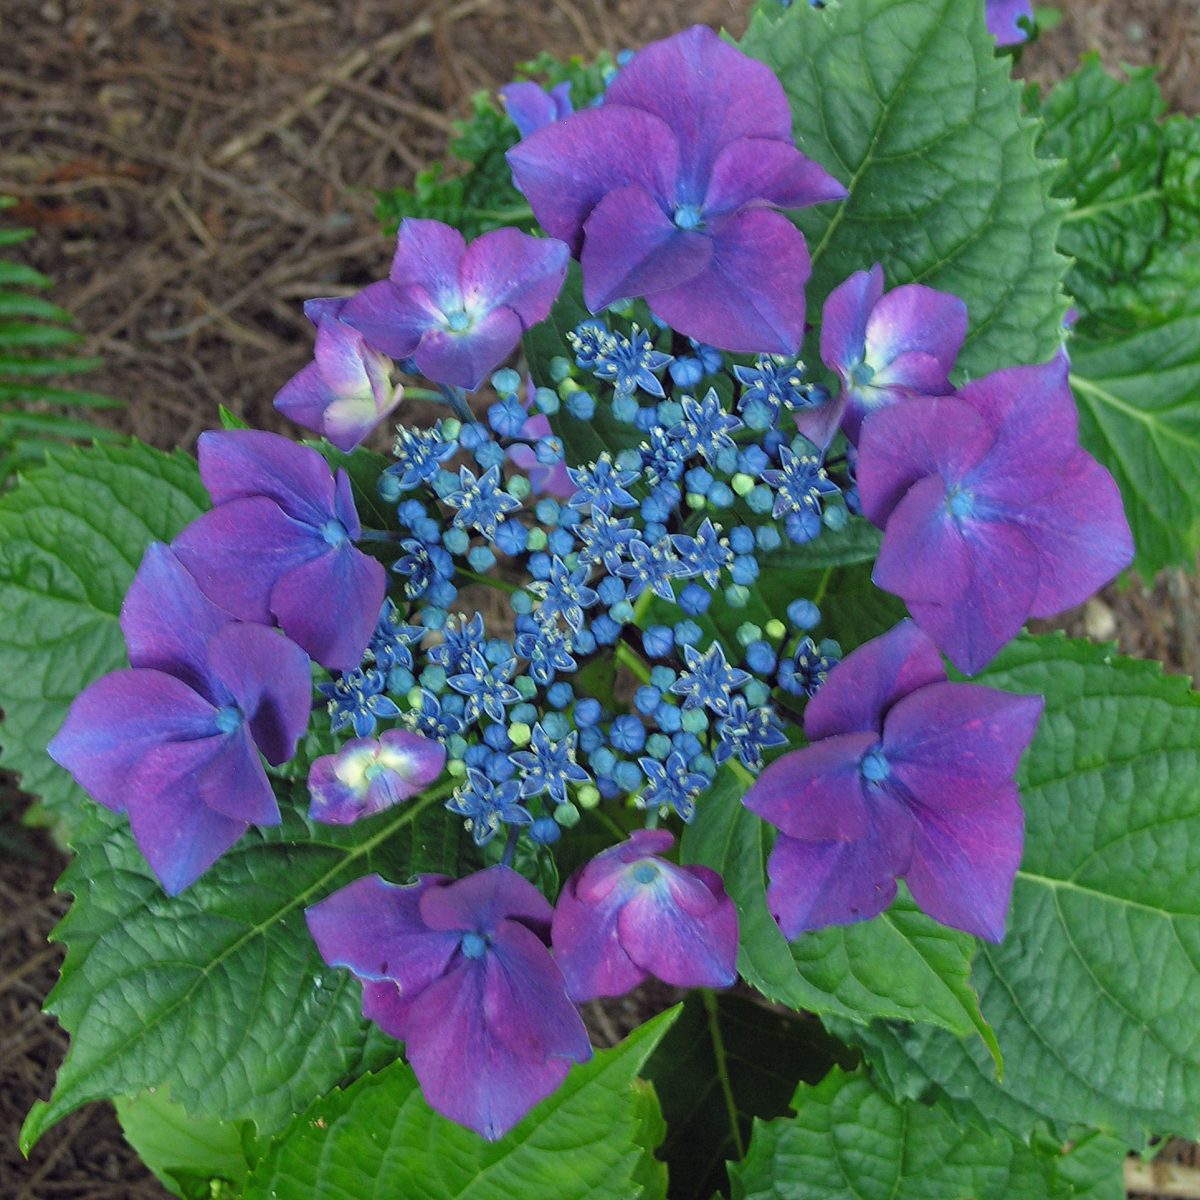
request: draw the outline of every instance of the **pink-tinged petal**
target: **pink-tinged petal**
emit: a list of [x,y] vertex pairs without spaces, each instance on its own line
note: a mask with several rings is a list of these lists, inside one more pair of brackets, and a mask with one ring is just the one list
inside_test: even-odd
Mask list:
[[666,123],[648,113],[608,101],[600,107],[579,111],[530,135],[506,154],[517,187],[527,198],[540,224],[551,236],[567,243],[576,255],[582,246],[584,223],[599,201],[609,192],[633,183],[665,201],[673,201],[680,156],[675,136]]
[[262,496],[275,500],[287,516],[318,527],[329,517],[333,493],[333,479],[329,466],[317,451],[278,435],[254,430],[222,430],[202,433],[197,444],[201,477],[215,504],[222,505],[234,500]]
[[389,395],[387,400],[381,401],[376,397],[344,397],[333,400],[323,414],[320,426],[315,430],[322,434],[338,449],[348,453],[362,443],[370,433],[392,414],[403,398],[403,389],[398,385]]
[[314,348],[314,357],[323,378],[335,395],[351,394],[370,390],[370,381],[366,369],[367,355],[378,356],[371,351],[358,331],[338,320],[326,320],[317,329]]
[[314,760],[308,772],[307,783],[310,797],[309,818],[319,823],[337,825],[352,824],[363,816],[367,789],[365,774],[366,768],[375,762],[376,743],[371,739],[352,739],[344,744],[335,755],[325,755]]
[[555,958],[566,982],[568,995],[578,1003],[601,996],[619,996],[627,993],[644,981],[648,973],[630,958],[622,944],[617,923],[624,897],[616,887],[617,879],[604,878],[610,885],[603,897],[582,899],[576,890],[583,874],[577,871],[564,885],[554,909],[551,937]]
[[797,430],[820,450],[827,449],[839,430],[846,410],[846,401],[844,393],[813,407],[797,409],[792,413]]
[[867,836],[872,823],[871,802],[859,767],[864,756],[880,740],[874,731],[843,733],[821,739],[804,748],[787,753],[764,770],[742,799],[746,807],[791,837],[815,841],[857,841]]
[[412,1005],[421,993],[404,991],[397,983],[389,979],[380,981],[363,979],[362,1014],[364,1018],[375,1023],[390,1036],[402,1041],[407,1037],[407,1018]]
[[49,743],[48,752],[99,803],[117,812],[124,812],[133,795],[130,782],[135,766],[149,751],[165,742],[208,738],[217,731],[214,706],[180,680],[155,670],[131,669],[114,672],[92,683],[72,703],[62,727]]
[[977,796],[973,806],[939,810],[915,806],[912,862],[903,875],[916,903],[938,922],[995,942],[1002,941],[1014,877],[1019,866],[1023,847],[1024,818],[1015,785],[1005,784],[991,794]]
[[210,674],[225,687],[243,713],[254,743],[272,765],[279,766],[291,758],[300,739],[306,732],[311,711],[312,683],[309,659],[300,647],[273,629],[251,623],[236,623],[225,626],[208,643],[207,652]]
[[694,26],[676,35],[646,46],[610,81],[604,105],[626,105],[652,113],[663,120],[678,139],[682,154],[684,182],[701,190],[722,148],[742,138],[764,138],[792,142],[792,118],[787,98],[777,77],[767,66],[754,60],[705,26]]
[[433,330],[424,337],[414,356],[418,369],[431,381],[473,390],[518,346],[524,330],[520,317],[510,308],[498,308],[484,316],[462,332],[440,329]]
[[562,288],[570,258],[568,246],[559,240],[533,237],[511,227],[486,233],[470,244],[461,265],[460,276],[464,306],[468,312],[486,313],[502,306],[516,313],[525,329],[537,324],[547,317]]
[[1049,617],[1084,601],[1130,566],[1134,557],[1134,544],[1119,490],[1110,473],[1083,450],[1077,450],[1064,467],[1059,487],[1039,501],[1009,510],[1009,517],[1037,549],[1039,569],[1038,589],[1031,606],[1031,617]]
[[881,370],[902,355],[916,352],[930,355],[940,364],[944,376],[952,370],[966,335],[968,326],[968,307],[959,297],[917,284],[908,284],[896,288],[879,298],[873,307],[866,324],[866,362]]
[[906,351],[895,358],[885,367],[876,372],[869,385],[854,388],[861,414],[860,418],[870,411],[912,396],[938,396],[950,394],[954,390],[941,363],[931,354],[920,351]]
[[308,785],[311,799],[309,818],[325,824],[350,824],[386,810],[420,793],[439,776],[445,762],[446,750],[440,743],[408,731],[388,731],[379,739],[355,739],[345,743],[336,755],[319,757],[309,770]]
[[1020,24],[1020,20],[1033,21],[1033,9],[1031,0],[985,0],[985,11],[988,31],[996,38],[998,45],[1002,47],[1020,44],[1028,38],[1028,32]]
[[657,200],[639,186],[633,185],[610,191],[592,211],[585,225],[585,238],[581,260],[584,282],[584,299],[594,313],[619,299],[638,297],[686,283],[708,267],[713,257],[713,242],[706,234],[682,230],[666,215]]
[[887,714],[883,750],[893,776],[924,806],[944,810],[975,806],[981,796],[1012,780],[1022,754],[1032,741],[1044,704],[1043,697],[1015,695],[975,684],[944,682],[930,685],[900,700]]
[[403,359],[413,355],[425,333],[444,325],[444,312],[420,285],[412,284],[400,288],[388,280],[372,283],[349,300],[342,313],[341,320],[361,333],[369,347],[394,359]]
[[310,526],[288,517],[274,500],[261,496],[230,501],[200,517],[180,533],[171,546],[176,556],[193,577],[206,596],[240,620],[272,624],[271,595],[279,577],[326,553],[330,547]]
[[792,142],[761,138],[742,138],[725,146],[716,157],[703,206],[704,213],[714,216],[735,211],[746,206],[775,206],[789,210],[847,198],[847,190],[820,166],[800,153]]
[[390,883],[375,874],[357,879],[306,910],[308,928],[325,962],[331,966],[345,967],[364,980],[388,980],[410,999],[443,974],[458,949],[459,936],[430,931],[420,916],[419,900],[427,891],[445,888],[452,881],[440,875],[421,875],[414,884],[402,885]]
[[463,299],[460,284],[460,268],[467,250],[465,239],[457,229],[441,222],[423,219],[407,218],[400,223],[397,235],[397,246],[389,273],[389,281],[400,289],[414,284],[420,287],[444,313],[462,308]]
[[994,440],[992,430],[973,407],[955,396],[936,399],[911,399],[902,404],[876,410],[864,420],[859,434],[857,478],[864,514],[881,529],[886,525],[890,514],[911,486],[923,477],[938,474],[949,482],[957,482],[985,458]]
[[632,832],[627,840],[599,854],[574,875],[576,893],[582,902],[598,907],[611,895],[622,890],[626,882],[626,866],[640,860],[669,853],[674,844],[674,837],[669,831],[661,829],[643,829]]
[[851,366],[862,361],[864,357],[867,319],[883,293],[884,275],[882,266],[877,263],[868,271],[855,272],[829,294],[823,309],[820,342],[820,356],[826,366],[842,375]]
[[439,778],[445,766],[447,753],[442,743],[408,730],[391,730],[383,733],[379,739],[381,747],[380,761],[402,784],[405,799],[422,792]]
[[323,427],[326,410],[335,398],[323,378],[316,362],[310,362],[284,384],[274,397],[273,404],[278,411],[303,428],[320,433]]
[[480,932],[494,930],[500,921],[506,919],[519,920],[537,929],[550,927],[552,911],[548,901],[536,887],[508,867],[497,865],[465,877],[449,887],[423,897],[421,904],[422,917],[431,929],[461,932]]
[[218,707],[226,699],[215,694],[209,677],[205,647],[207,642],[232,619],[229,614],[206,598],[195,581],[167,545],[153,542],[147,549],[122,606],[120,619],[132,666],[159,670],[181,679]]
[[812,742],[839,734],[865,730],[881,735],[885,715],[898,700],[916,690],[946,679],[941,657],[932,641],[914,622],[907,620],[854,650],[832,670],[826,682],[806,707],[804,717],[805,736]]
[[316,662],[331,669],[344,671],[356,669],[371,638],[386,591],[387,579],[384,565],[345,542],[281,575],[270,593],[270,607],[284,632]]
[[714,253],[710,267],[684,285],[646,297],[652,312],[678,332],[721,349],[739,353],[797,353],[805,331],[805,286],[812,268],[804,236],[784,215],[772,211],[751,209],[719,222],[713,231]]
[[199,773],[210,763],[225,738],[208,738],[194,741],[170,743],[156,747],[145,756],[129,779],[132,799],[129,811],[131,828],[135,841],[168,895],[178,895],[199,878],[249,828],[247,823],[221,814],[207,805],[196,781]]
[[[562,500],[570,499],[577,489],[571,480],[564,461],[548,465],[539,462],[533,449],[525,445],[515,444],[508,448],[507,453],[509,458],[530,481],[532,493],[537,496],[549,496]],[[545,435],[528,435],[536,437]]]
[[304,315],[314,327],[319,327],[323,320],[336,320],[340,315],[347,302],[346,297],[319,297],[306,300],[303,304]]
[[947,485],[940,475],[931,475],[920,480],[910,488],[889,516],[872,577],[877,586],[910,602],[953,603],[966,596],[973,580],[973,548],[965,533],[965,524],[950,513]]

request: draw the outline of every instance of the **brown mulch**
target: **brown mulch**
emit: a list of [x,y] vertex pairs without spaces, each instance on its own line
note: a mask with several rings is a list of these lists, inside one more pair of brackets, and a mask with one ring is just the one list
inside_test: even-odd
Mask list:
[[[106,365],[88,384],[128,401],[120,427],[157,446],[190,445],[223,403],[260,425],[274,424],[270,398],[310,357],[311,332],[299,309],[304,297],[356,288],[384,272],[390,252],[373,219],[373,189],[410,184],[416,169],[443,156],[452,118],[468,112],[470,93],[508,81],[516,63],[544,48],[565,55],[640,44],[700,20],[742,30],[747,0],[393,0],[4,0],[0,5],[0,192],[19,197],[18,219],[40,230],[27,259],[56,278],[55,299],[73,311]],[[45,837],[29,834],[29,859],[0,858],[0,1192],[4,1200],[138,1200],[165,1195],[124,1143],[109,1107],[91,1105],[49,1133],[27,1163],[15,1148],[15,1131],[33,1099],[47,1094],[67,1039],[38,1009],[56,975],[60,954],[44,941],[64,905],[50,893],[63,859]],[[1200,109],[1200,9],[1193,0],[1069,0],[1063,25],[1028,52],[1022,71],[1043,82],[1058,77],[1088,48],[1100,47],[1108,64],[1157,62],[1170,103],[1189,112]],[[1113,591],[1070,620],[1071,632],[1118,637],[1126,651],[1164,658],[1176,669],[1200,671],[1195,584],[1172,574],[1154,590]]]

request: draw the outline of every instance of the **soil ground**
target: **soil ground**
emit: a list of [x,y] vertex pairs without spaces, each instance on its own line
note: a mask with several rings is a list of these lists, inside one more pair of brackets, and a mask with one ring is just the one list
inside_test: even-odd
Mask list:
[[[224,403],[256,424],[271,426],[274,391],[310,357],[310,332],[300,310],[302,298],[360,285],[384,273],[390,252],[373,219],[373,189],[408,184],[418,168],[443,156],[452,118],[466,114],[472,92],[508,82],[516,64],[544,48],[562,56],[637,45],[702,20],[740,33],[749,7],[745,0],[424,0],[3,0],[0,10],[0,191],[20,198],[17,219],[40,230],[26,258],[56,279],[55,299],[73,311],[105,366],[88,383],[129,403],[116,419],[123,429],[157,446],[190,445]],[[27,1163],[15,1148],[15,1133],[32,1100],[49,1092],[66,1037],[39,1009],[61,959],[45,938],[65,907],[51,892],[64,860],[44,837],[15,830],[16,793],[0,792],[0,931],[0,1196],[7,1200],[148,1200],[166,1195],[125,1144],[109,1107],[90,1105],[49,1133]],[[1157,63],[1170,104],[1187,112],[1200,110],[1200,9],[1195,0],[1063,0],[1064,23],[1027,52],[1021,71],[1045,83],[1073,68],[1083,50],[1099,49],[1107,63]],[[1071,632],[1118,638],[1127,652],[1164,659],[1172,669],[1200,673],[1197,593],[1185,576],[1172,574],[1152,587],[1112,591],[1068,619]]]

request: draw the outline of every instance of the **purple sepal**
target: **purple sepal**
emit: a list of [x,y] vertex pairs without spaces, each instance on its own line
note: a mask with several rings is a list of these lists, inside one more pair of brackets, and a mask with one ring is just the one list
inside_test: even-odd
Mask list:
[[1032,22],[1034,18],[1032,0],[985,0],[985,12],[988,31],[995,37],[999,46],[1004,47],[1020,44],[1028,39],[1028,32],[1019,22],[1023,20]]
[[[528,477],[533,495],[547,495],[560,500],[570,499],[577,490],[568,473],[566,464],[563,458],[552,464],[539,463],[535,450],[530,446],[517,443],[507,449],[508,458]],[[553,431],[547,416],[539,412],[532,412],[535,391],[532,379],[528,379],[523,406],[530,415],[521,429],[520,437],[533,441],[551,436]]]
[[569,879],[555,908],[552,935],[555,957],[567,981],[568,994],[577,1001],[625,993],[651,975],[678,987],[729,987],[735,982],[738,929],[736,910],[716,872],[697,866],[679,867],[660,857],[671,849],[674,839],[668,832],[643,830],[633,833],[628,841],[602,853]]
[[501,88],[499,93],[505,110],[516,126],[522,138],[574,112],[571,98],[571,81],[566,81],[548,90],[534,82],[518,81]]
[[418,794],[438,778],[445,764],[446,749],[438,742],[404,729],[384,732],[379,739],[354,739],[345,743],[336,754],[317,758],[309,770],[308,785],[311,799],[309,817],[319,822],[330,824],[350,824],[360,819],[374,815]]

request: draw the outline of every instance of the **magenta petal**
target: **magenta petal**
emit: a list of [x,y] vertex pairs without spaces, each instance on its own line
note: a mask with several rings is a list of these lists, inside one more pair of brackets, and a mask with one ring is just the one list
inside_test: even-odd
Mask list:
[[386,591],[387,578],[384,566],[345,542],[281,575],[270,594],[270,606],[284,632],[315,661],[335,671],[356,669],[371,638]]
[[411,993],[401,989],[400,985],[389,979],[379,981],[364,979],[362,985],[363,990],[362,1013],[364,1018],[375,1023],[388,1035],[399,1040],[404,1040],[407,1035],[407,1019],[412,1005],[419,996],[421,992]]
[[318,328],[323,320],[336,320],[340,315],[347,301],[345,297],[318,297],[306,300],[303,304],[303,310],[306,317],[314,327]]
[[968,315],[966,304],[957,296],[916,284],[908,284],[896,288],[879,298],[873,307],[866,324],[866,361],[881,368],[907,353],[918,352],[930,355],[942,366],[943,376],[952,370],[967,333]]
[[927,685],[944,681],[946,677],[941,657],[932,641],[914,622],[906,620],[856,649],[834,668],[826,682],[806,707],[804,717],[805,736],[812,742],[842,733],[870,730],[882,734],[884,715],[899,699]]
[[423,791],[440,777],[446,762],[447,752],[442,743],[408,730],[389,730],[381,734],[380,743],[383,749],[383,759],[389,770],[402,783],[405,794],[402,798],[407,798]]
[[206,598],[195,581],[168,546],[153,542],[147,549],[122,606],[120,619],[132,666],[159,670],[181,679],[217,706],[225,699],[214,694],[209,677],[205,646],[209,639],[232,620],[230,615]]
[[308,658],[300,647],[273,629],[249,623],[228,624],[208,643],[208,661],[211,675],[222,683],[243,713],[254,742],[271,764],[277,767],[291,758],[298,742],[307,730],[312,698],[311,670]]
[[585,225],[585,239],[581,262],[584,279],[584,299],[594,313],[618,299],[637,297],[685,283],[707,268],[713,257],[713,240],[702,233],[682,231],[668,218],[657,201],[639,186],[632,185],[611,191],[594,208]]
[[192,747],[195,743],[173,743],[150,755],[139,765],[137,776],[139,788],[154,791],[188,790],[193,787],[207,807],[224,816],[246,824],[269,826],[280,824],[281,817],[277,801],[261,763],[258,753],[246,731],[242,728],[219,739],[219,748],[202,764],[196,765],[182,747]]
[[133,669],[114,672],[95,681],[73,701],[62,727],[49,743],[48,752],[99,804],[122,813],[133,796],[130,781],[135,766],[148,752],[164,742],[208,738],[216,731],[214,707],[179,679],[154,670]]
[[536,887],[508,867],[497,865],[465,877],[450,887],[425,896],[421,903],[422,916],[430,929],[461,932],[491,930],[503,919],[509,918],[523,921],[533,926],[549,929],[552,913],[549,903]]
[[714,216],[735,211],[749,205],[769,205],[789,209],[795,209],[827,201],[844,199],[848,194],[842,185],[817,164],[800,153],[792,142],[760,138],[742,138],[725,146],[716,157],[703,206],[705,213]]
[[883,293],[884,277],[882,266],[876,263],[870,270],[854,273],[830,293],[823,308],[820,341],[820,356],[826,366],[841,373],[864,358],[867,319]]
[[804,748],[783,755],[762,772],[743,798],[745,806],[790,836],[810,840],[856,841],[866,836],[871,826],[870,803],[860,769],[862,758],[879,740],[878,733],[868,731],[839,734],[821,739]]
[[646,297],[653,313],[681,333],[718,348],[740,353],[797,353],[805,328],[805,286],[812,269],[804,236],[786,217],[773,211],[750,209],[719,222],[713,229],[714,256],[707,270],[684,284]]
[[274,397],[273,404],[278,411],[303,428],[316,432],[321,432],[326,410],[333,400],[329,387],[322,378],[318,364],[310,362],[286,382]]
[[131,829],[136,842],[166,892],[174,897],[187,888],[242,836],[248,824],[216,812],[206,804],[195,779],[220,749],[224,738],[207,738],[161,745],[150,751],[128,779],[131,795],[136,797],[129,809]]
[[1005,784],[989,795],[976,796],[973,806],[939,810],[916,806],[912,861],[904,876],[915,901],[930,916],[942,923],[995,942],[1003,939],[1013,882],[1022,855],[1024,819],[1015,784]]
[[274,500],[287,515],[302,522],[319,527],[328,517],[333,494],[332,474],[324,459],[314,450],[278,435],[254,430],[205,431],[198,440],[197,449],[202,479],[215,504],[222,505],[234,500],[264,496]]
[[501,364],[520,342],[524,329],[520,317],[511,308],[497,308],[478,320],[467,330],[460,332],[440,328],[427,333],[414,355],[417,367],[430,380],[472,390],[478,387],[490,372]]
[[505,228],[486,233],[471,243],[461,264],[460,275],[464,305],[467,310],[485,313],[500,307],[511,308],[526,329],[538,324],[547,317],[562,288],[570,257],[568,247],[562,241],[534,237],[512,228]]
[[400,224],[397,235],[397,246],[389,273],[389,281],[399,288],[417,284],[443,312],[461,309],[463,299],[460,284],[460,268],[467,250],[465,239],[458,230],[444,223],[428,219],[405,218]]
[[445,314],[420,285],[397,286],[387,279],[369,285],[346,303],[341,319],[359,332],[371,348],[395,359],[402,359],[411,356],[426,333],[441,326]]
[[551,939],[555,958],[566,981],[568,995],[579,1003],[600,996],[620,996],[630,991],[646,978],[647,972],[630,958],[622,944],[617,922],[623,900],[620,891],[611,888],[600,901],[580,899],[576,890],[582,874],[578,871],[563,887],[554,909]]
[[946,484],[940,475],[930,475],[914,484],[888,517],[883,539],[871,579],[879,587],[912,602],[953,603],[962,597],[965,604],[973,577],[973,553],[964,531],[965,523],[955,519],[948,509],[948,493]]
[[842,422],[846,409],[845,395],[840,394],[816,406],[797,409],[792,413],[797,430],[815,446],[822,450],[826,450],[836,435]]

